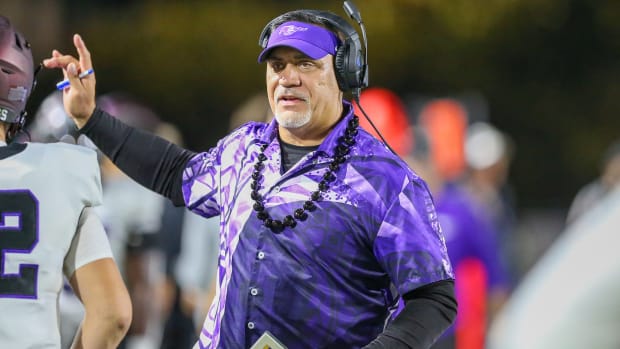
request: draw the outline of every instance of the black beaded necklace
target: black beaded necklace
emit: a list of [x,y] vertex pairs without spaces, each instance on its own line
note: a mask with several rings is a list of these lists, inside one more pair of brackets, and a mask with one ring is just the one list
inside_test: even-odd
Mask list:
[[355,138],[358,132],[359,121],[358,117],[354,115],[349,121],[343,136],[338,139],[338,144],[335,148],[334,154],[334,158],[329,165],[329,168],[318,185],[318,190],[311,193],[309,200],[305,201],[302,207],[295,210],[292,215],[286,215],[283,220],[278,220],[272,219],[265,209],[262,198],[258,191],[260,188],[259,182],[262,177],[261,171],[264,167],[264,162],[267,158],[264,152],[268,145],[266,143],[261,145],[257,163],[254,164],[254,171],[252,174],[252,181],[250,185],[252,190],[251,197],[254,202],[253,209],[257,212],[257,216],[264,224],[275,232],[281,232],[286,227],[294,228],[297,224],[297,221],[304,221],[308,216],[308,212],[313,212],[316,208],[315,202],[320,200],[323,193],[327,191],[329,187],[329,183],[336,179],[335,173],[346,160],[345,156],[350,152],[350,148],[356,143]]

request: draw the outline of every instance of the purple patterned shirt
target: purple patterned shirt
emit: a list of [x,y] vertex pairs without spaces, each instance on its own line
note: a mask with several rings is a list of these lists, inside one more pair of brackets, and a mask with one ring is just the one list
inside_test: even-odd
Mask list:
[[364,346],[382,332],[394,295],[390,290],[392,284],[401,295],[428,283],[454,278],[432,199],[425,182],[375,138],[361,129],[345,162],[335,173],[336,177],[306,220],[277,234],[264,226],[252,208],[250,182],[262,142],[270,145],[263,151],[267,158],[259,191],[269,215],[275,219],[281,219],[303,205],[317,187],[331,160],[336,145],[353,113],[350,103],[344,100],[345,116],[316,150],[308,154],[285,173],[281,174],[281,156],[275,120],[268,124],[250,122],[220,141],[216,147],[193,158],[184,172],[183,191],[186,204],[191,210],[205,217],[220,215],[220,248],[217,293],[195,348],[248,348],[267,330],[289,348],[352,348]]

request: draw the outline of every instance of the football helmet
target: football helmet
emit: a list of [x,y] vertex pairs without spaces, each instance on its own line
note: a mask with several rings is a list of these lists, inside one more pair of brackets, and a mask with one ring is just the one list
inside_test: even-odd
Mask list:
[[16,31],[10,22],[6,17],[0,15],[0,121],[13,124],[9,133],[15,133],[22,127],[25,121],[25,106],[34,86],[34,77],[35,73],[31,48],[29,43],[22,34]]

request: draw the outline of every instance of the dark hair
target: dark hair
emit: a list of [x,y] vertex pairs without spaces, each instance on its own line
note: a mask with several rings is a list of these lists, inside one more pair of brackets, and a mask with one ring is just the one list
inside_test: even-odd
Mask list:
[[[306,10],[296,10],[284,14],[278,17],[277,20],[273,21],[269,27],[269,32],[274,32],[277,27],[286,22],[293,21],[303,22],[318,25],[324,27],[334,33],[342,40],[344,34],[330,21],[325,18],[317,16],[310,11]],[[336,16],[338,15],[328,11],[324,11],[330,13]]]

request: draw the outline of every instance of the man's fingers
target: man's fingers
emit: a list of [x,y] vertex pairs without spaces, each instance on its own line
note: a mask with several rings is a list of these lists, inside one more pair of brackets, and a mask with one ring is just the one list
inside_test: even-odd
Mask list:
[[66,68],[69,64],[73,62],[74,63],[78,61],[73,57],[69,55],[64,55],[56,56],[55,57],[53,53],[53,57],[49,58],[43,60],[43,63],[46,68],[61,68],[66,69]]
[[79,127],[83,126],[93,112],[96,106],[95,99],[95,85],[96,83],[89,52],[80,36],[76,34],[73,38],[73,42],[77,51],[78,55],[66,55],[57,50],[53,50],[50,57],[43,60],[43,64],[46,68],[55,69],[61,69],[66,80],[61,81],[57,83],[56,87],[63,90],[63,102],[65,107],[65,111],[71,116]]
[[66,77],[70,82],[72,87],[74,87],[80,84],[78,74],[78,68],[76,63],[72,62],[67,66],[66,73]]
[[90,53],[87,48],[83,40],[79,34],[75,34],[73,40],[74,38],[74,44],[77,50],[79,58],[80,66],[83,71],[85,71],[92,68],[92,65]]
[[[93,68],[91,57],[90,53],[85,44],[82,38],[79,34],[74,34],[74,43],[76,48],[78,52],[81,69],[82,73],[86,71]],[[82,79],[82,84],[87,88],[94,88],[95,80],[95,74],[93,73]]]

